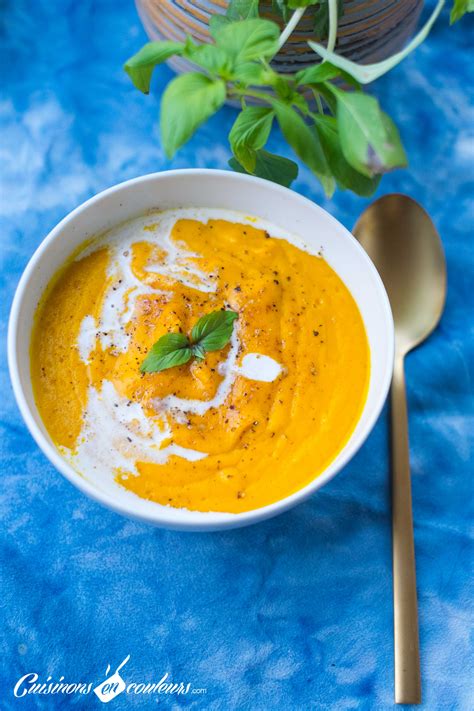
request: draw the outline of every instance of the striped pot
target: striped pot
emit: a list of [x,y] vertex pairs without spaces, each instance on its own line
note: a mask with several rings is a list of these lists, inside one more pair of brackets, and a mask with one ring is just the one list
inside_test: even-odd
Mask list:
[[[336,50],[341,54],[357,62],[368,63],[382,60],[400,50],[413,33],[422,9],[423,0],[345,0],[343,16],[339,20]],[[213,14],[224,13],[228,3],[224,0],[136,0],[138,12],[148,35],[153,41],[166,39],[182,41],[187,34],[198,42],[209,41],[209,19]],[[318,11],[317,5],[308,8],[296,30],[273,61],[274,69],[284,73],[292,73],[315,63],[316,55],[308,48],[307,39],[316,39],[313,31],[314,13]],[[190,70],[192,66],[188,61],[181,58],[173,58],[169,63],[178,72]],[[261,10],[262,15],[281,23],[271,11],[271,0],[265,1],[260,6],[268,5],[268,10]]]

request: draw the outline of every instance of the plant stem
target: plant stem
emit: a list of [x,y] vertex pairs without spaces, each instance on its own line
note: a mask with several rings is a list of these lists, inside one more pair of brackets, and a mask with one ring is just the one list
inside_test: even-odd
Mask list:
[[319,93],[318,93],[315,91],[313,91],[313,93],[318,110],[320,114],[324,114],[324,111],[321,99]]
[[232,87],[228,93],[231,98],[233,94],[237,98],[243,98],[245,101],[245,97],[250,97],[259,99],[264,101],[268,103],[269,101],[270,95],[264,92],[260,92],[252,90],[247,88],[243,89],[239,89]]
[[[377,79],[389,71],[402,61],[405,57],[422,43],[430,31],[434,23],[445,4],[445,0],[438,0],[438,2],[429,18],[424,26],[406,46],[403,50],[382,61],[369,64],[359,64],[341,56],[329,49],[329,41],[327,47],[311,41],[307,43],[324,61],[328,61],[350,74],[358,81],[362,84],[367,84]],[[335,0],[329,0],[329,7],[331,7],[331,3]]]
[[329,29],[327,45],[327,50],[332,52],[335,47],[337,38],[338,20],[338,11],[337,0],[328,0],[329,20]]
[[280,36],[278,43],[278,49],[281,49],[298,24],[305,11],[304,7],[296,9],[292,15],[288,23],[283,31]]

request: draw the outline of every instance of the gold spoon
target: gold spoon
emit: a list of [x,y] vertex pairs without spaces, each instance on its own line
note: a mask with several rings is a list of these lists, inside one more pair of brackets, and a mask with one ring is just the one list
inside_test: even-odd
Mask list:
[[421,687],[416,582],[409,456],[408,426],[404,366],[404,358],[408,352],[424,341],[437,325],[443,311],[446,294],[446,264],[441,240],[429,216],[418,203],[406,195],[390,194],[379,198],[367,208],[356,223],[353,232],[373,261],[383,281],[390,300],[395,326],[395,357],[391,393],[392,491],[394,632],[395,680],[395,702],[403,704],[417,704],[421,702]]

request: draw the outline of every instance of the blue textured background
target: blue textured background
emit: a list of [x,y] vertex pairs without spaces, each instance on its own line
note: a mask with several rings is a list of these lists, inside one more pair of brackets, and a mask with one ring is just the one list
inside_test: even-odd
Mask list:
[[[112,708],[148,707],[159,700],[164,708],[232,709],[388,709],[393,707],[390,521],[388,494],[387,418],[385,412],[365,446],[344,472],[306,503],[272,521],[243,530],[203,535],[170,533],[125,520],[85,498],[54,471],[28,435],[12,398],[2,340],[1,377],[2,542],[0,551],[4,582],[0,601],[4,618],[1,648],[1,709],[100,708],[95,696],[13,698],[14,681],[27,672],[75,681],[102,681],[108,662],[114,669],[128,653],[132,657],[122,673],[127,682],[159,680],[163,673],[208,689],[206,696],[173,697],[119,696]],[[379,192],[404,191],[419,199],[434,217],[446,247],[449,273],[448,301],[442,324],[429,342],[409,357],[407,365],[420,616],[424,709],[473,709],[473,692],[468,673],[472,659],[469,569],[473,561],[472,533],[473,331],[472,327],[474,102],[468,64],[472,62],[472,18],[449,30],[446,11],[426,44],[374,87],[384,106],[396,119],[409,153],[410,168],[385,178]],[[3,337],[14,286],[33,251],[50,229],[69,211],[96,192],[131,177],[170,167],[225,167],[229,155],[225,138],[234,118],[234,110],[224,108],[171,163],[164,158],[156,132],[157,99],[135,92],[121,68],[122,63],[145,39],[131,1],[3,0],[0,7],[3,87],[1,102],[1,328]],[[303,168],[295,188],[323,205],[350,227],[367,202],[339,191],[329,202],[310,173]],[[172,74],[165,66],[156,74],[156,91]],[[273,147],[283,149],[280,135],[273,135]]]

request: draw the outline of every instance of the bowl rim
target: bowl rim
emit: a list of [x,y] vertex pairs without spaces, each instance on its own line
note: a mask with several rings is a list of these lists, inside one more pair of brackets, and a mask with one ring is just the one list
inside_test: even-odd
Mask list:
[[[40,449],[50,462],[68,481],[94,501],[126,517],[165,528],[184,531],[209,531],[236,528],[253,524],[284,512],[305,500],[339,473],[355,455],[370,434],[380,414],[388,394],[392,376],[394,355],[394,323],[388,297],[381,278],[369,257],[347,228],[321,206],[293,190],[257,177],[224,170],[205,168],[189,168],[169,170],[145,174],[114,185],[94,195],[79,205],[60,220],[40,243],[29,260],[19,280],[11,306],[8,328],[7,348],[10,377],[15,398],[20,412],[31,435]],[[389,357],[386,362],[381,385],[364,429],[355,441],[345,445],[343,456],[337,455],[322,472],[302,488],[284,498],[262,507],[235,514],[220,512],[199,512],[173,508],[171,517],[164,515],[171,507],[156,507],[153,514],[134,510],[132,503],[114,501],[77,472],[61,455],[54,445],[49,442],[35,421],[21,382],[17,353],[17,348],[20,311],[38,262],[70,222],[97,202],[114,193],[140,183],[159,181],[183,175],[201,176],[210,174],[228,180],[243,181],[270,187],[278,194],[291,194],[293,200],[302,204],[310,204],[312,208],[323,212],[326,219],[354,240],[353,246],[359,251],[378,288],[385,322]],[[182,517],[172,520],[178,511]],[[358,422],[365,410],[364,404]]]

